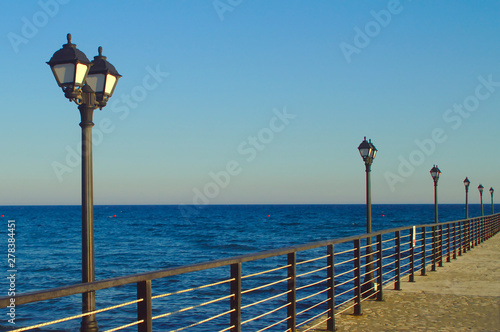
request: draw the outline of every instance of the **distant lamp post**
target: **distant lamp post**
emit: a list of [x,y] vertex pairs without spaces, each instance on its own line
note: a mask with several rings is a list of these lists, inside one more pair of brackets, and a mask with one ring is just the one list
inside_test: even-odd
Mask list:
[[[358,147],[359,152],[365,164],[366,180],[366,206],[367,228],[367,233],[372,233],[371,223],[372,219],[371,214],[371,196],[370,179],[371,165],[376,155],[377,150],[373,144],[364,137],[364,139]],[[372,295],[374,290],[373,273],[372,242],[371,237],[367,237],[366,258],[366,268],[364,280],[362,288],[362,292],[367,297]]]
[[491,186],[489,190],[489,191],[491,195],[491,204],[492,214],[494,214],[494,207],[493,196],[494,190]]
[[478,187],[478,188],[480,195],[481,212],[481,216],[484,216],[483,201],[483,192],[484,188],[481,183]]
[[470,182],[467,177],[466,177],[464,181],[463,182],[465,186],[465,219],[468,219],[468,191],[470,183]]
[[437,166],[438,165],[434,165],[430,171],[434,184],[434,203],[435,209],[434,207],[435,213],[435,223],[438,223],[438,207],[437,188],[438,180],[441,173],[441,172]]
[[[118,80],[121,76],[102,54],[102,48],[99,46],[99,55],[90,63],[85,54],[76,48],[76,45],[71,43],[71,35],[67,34],[67,43],[54,54],[48,63],[58,84],[62,89],[66,98],[76,103],[81,114],[82,142],[82,283],[95,282],[94,256],[93,211],[93,183],[92,160],[92,143],[93,111],[98,108],[102,109],[112,95]],[[82,318],[81,327],[81,332],[94,332],[98,331],[95,315],[90,315]],[[83,293],[83,313],[95,311],[95,292]]]

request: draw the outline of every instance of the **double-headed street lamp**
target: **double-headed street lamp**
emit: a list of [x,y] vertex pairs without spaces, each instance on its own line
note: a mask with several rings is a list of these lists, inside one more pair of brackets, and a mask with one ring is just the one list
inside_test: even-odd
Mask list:
[[491,202],[492,216],[494,213],[494,209],[493,196],[494,190],[491,186],[489,190],[489,191],[491,195]]
[[[359,152],[365,164],[366,180],[366,206],[367,228],[367,233],[372,233],[371,224],[372,219],[371,216],[371,196],[370,179],[371,165],[376,155],[377,150],[373,144],[364,137],[364,139],[358,147]],[[374,286],[373,279],[373,270],[372,247],[372,241],[371,237],[367,237],[366,258],[366,268],[364,280],[362,287],[362,292],[365,297],[372,295]]]
[[[66,98],[77,103],[81,118],[80,125],[82,129],[82,282],[87,283],[95,281],[94,257],[93,196],[92,148],[92,141],[93,113],[95,109],[104,107],[114,91],[118,80],[121,76],[102,54],[102,47],[98,49],[99,55],[94,57],[94,61],[90,62],[84,53],[77,49],[75,44],[71,44],[71,35],[67,34],[68,43],[55,53],[47,64],[49,64],[58,84],[62,89]],[[83,299],[82,313],[95,312],[95,292],[82,293]],[[81,332],[94,332],[98,331],[95,315],[89,315],[82,318],[81,327]]]
[[483,201],[483,192],[484,188],[481,183],[478,187],[478,188],[480,195],[481,212],[481,216],[484,216]]
[[470,183],[469,178],[468,180],[467,176],[463,182],[465,186],[465,219],[468,219],[468,191]]

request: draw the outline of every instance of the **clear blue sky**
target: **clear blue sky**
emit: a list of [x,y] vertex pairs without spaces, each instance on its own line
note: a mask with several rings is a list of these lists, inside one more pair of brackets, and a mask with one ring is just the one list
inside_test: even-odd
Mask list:
[[[77,151],[81,137],[77,106],[64,98],[46,62],[66,41],[66,33],[71,33],[76,46],[92,60],[99,46],[122,76],[108,106],[94,115],[94,204],[138,204],[247,203],[364,203],[365,181],[364,165],[356,148],[367,135],[379,150],[372,168],[373,203],[433,203],[433,184],[428,170],[437,163],[442,172],[439,182],[439,201],[445,203],[461,203],[464,199],[463,179],[468,176],[471,181],[470,203],[479,203],[478,185],[500,189],[499,155],[500,91],[500,1],[237,1],[97,1],[45,0],[37,1],[8,1],[0,15],[2,38],[0,93],[2,94],[0,204],[80,204],[80,167]],[[490,193],[485,192],[485,203],[490,203]]]

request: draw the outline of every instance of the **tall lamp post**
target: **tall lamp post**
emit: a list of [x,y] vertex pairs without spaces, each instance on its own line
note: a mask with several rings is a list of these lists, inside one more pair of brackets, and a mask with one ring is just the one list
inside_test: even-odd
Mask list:
[[[437,166],[438,165],[434,165],[430,171],[430,173],[434,183],[434,212],[435,222],[437,225],[438,221],[438,207],[437,186],[439,177],[441,173],[441,172]],[[431,268],[431,271],[436,271],[436,263],[437,251],[436,240],[437,242],[436,235],[436,227],[438,226],[434,226],[433,229],[433,260]],[[440,259],[439,262],[439,266],[442,266],[442,259]],[[441,254],[440,257],[442,257]]]
[[[366,206],[367,228],[367,233],[372,233],[371,223],[372,219],[371,214],[371,196],[370,179],[371,165],[376,155],[377,150],[373,144],[364,137],[364,139],[358,147],[359,152],[365,164],[366,180]],[[372,241],[371,237],[367,237],[366,258],[366,268],[364,280],[362,287],[362,293],[367,297],[372,295],[374,286],[373,279],[373,271],[372,246]]]
[[441,172],[437,166],[438,165],[434,165],[432,169],[430,171],[434,184],[434,203],[435,209],[434,207],[435,213],[435,223],[438,223],[438,207],[437,188],[438,180],[441,173]]
[[[77,49],[75,44],[71,44],[71,35],[67,34],[67,43],[54,54],[48,63],[58,84],[62,89],[66,98],[77,103],[81,118],[80,126],[82,130],[82,282],[86,283],[95,281],[94,255],[93,198],[92,146],[93,111],[98,108],[102,109],[112,95],[118,80],[121,76],[102,54],[102,47],[98,49],[99,55],[94,57],[94,61],[90,62],[84,53]],[[98,328],[95,315],[89,315],[82,318],[80,332],[97,332]],[[95,310],[95,292],[82,293],[82,312],[87,313]]]
[[470,183],[469,178],[468,180],[467,176],[463,182],[465,186],[465,219],[468,219],[468,191]]
[[493,196],[494,190],[491,186],[489,190],[489,191],[491,195],[491,204],[492,214],[494,214],[494,209]]
[[484,188],[481,183],[478,187],[478,188],[480,195],[481,212],[481,216],[484,216],[483,201],[483,192]]

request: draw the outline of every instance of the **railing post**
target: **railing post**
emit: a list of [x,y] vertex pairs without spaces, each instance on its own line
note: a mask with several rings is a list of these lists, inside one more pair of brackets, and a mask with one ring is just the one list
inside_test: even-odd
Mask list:
[[492,236],[491,231],[491,223],[494,217],[493,216],[489,218],[488,217],[487,230],[487,237],[488,239]]
[[476,239],[475,244],[476,246],[479,245],[481,237],[481,222],[483,217],[479,217],[477,220],[476,227]]
[[463,252],[465,253],[470,250],[470,238],[469,240],[470,232],[470,220],[468,220],[465,222],[464,229],[465,227],[464,232],[465,243],[464,250]]
[[496,217],[495,216],[491,216],[493,217],[489,218],[489,238],[491,238],[494,234],[494,221]]
[[477,230],[476,242],[475,243],[476,246],[480,244],[481,242],[481,225],[483,217],[479,217],[477,220],[476,228]]
[[395,252],[396,250],[395,257],[395,290],[401,290],[400,285],[400,255],[401,251],[400,240],[400,231],[396,231],[395,234]]
[[484,218],[483,216],[479,218],[478,223],[478,236],[476,245],[478,245],[482,242],[483,234],[482,227],[483,229],[483,222]]
[[482,216],[478,218],[477,225],[477,233],[476,242],[476,246],[480,244],[481,243],[482,233],[482,221],[483,217]]
[[354,242],[354,284],[355,298],[354,315],[361,315],[361,285],[360,252],[360,239],[356,239]]
[[432,260],[431,271],[436,271],[436,255],[437,257],[436,250],[436,226],[432,226]]
[[231,264],[230,269],[231,278],[232,280],[230,284],[230,291],[232,296],[230,300],[230,307],[231,311],[230,316],[230,320],[231,332],[241,332],[241,268],[242,270],[241,263],[234,263],[236,264]]
[[416,243],[416,242],[413,241],[414,237],[416,238],[416,229],[417,228],[413,227],[411,228],[410,229],[410,269],[409,282],[414,282],[414,247]]
[[470,250],[471,248],[471,219],[467,220],[467,230],[466,237],[467,241],[466,246],[466,250],[465,252]]
[[138,332],[152,332],[152,301],[151,280],[145,280],[137,283],[137,299],[142,299],[142,301],[137,303],[138,321],[144,321],[138,324]]
[[498,228],[500,225],[500,214],[497,214],[492,221],[492,232],[491,236],[495,235],[497,232]]
[[328,312],[327,331],[336,331],[335,322],[335,284],[334,261],[335,263],[334,256],[334,245],[332,244],[327,246],[327,275],[328,279],[327,284],[328,292],[327,297],[328,295],[328,306],[329,310]]
[[484,242],[485,240],[485,218],[487,217],[483,217],[481,222],[481,226],[482,234],[481,242]]
[[464,223],[466,222],[458,222],[457,228],[458,234],[458,256],[462,256],[462,253],[464,249],[463,246],[463,235]]
[[491,232],[490,236],[494,236],[497,232],[498,227],[500,223],[500,214],[498,214],[492,219],[491,224]]
[[421,227],[421,234],[422,232],[421,240],[422,244],[421,259],[421,276],[425,276],[426,274],[426,229],[425,227]]
[[453,225],[453,254],[452,258],[455,259],[457,258],[457,254],[456,237],[456,222],[454,222]]
[[287,331],[296,332],[296,252],[288,253],[288,264],[289,266],[287,270],[289,279],[287,283],[287,287],[288,291],[287,298],[288,303],[287,312],[288,317],[287,322]]
[[478,235],[478,240],[477,244],[479,244],[483,242],[483,224],[484,216],[481,216],[478,223],[478,231],[479,237]]
[[475,229],[475,219],[472,220],[471,233],[471,242],[469,250],[474,248]]
[[480,237],[480,227],[481,217],[475,220],[475,234],[474,245],[476,246],[478,245],[478,241]]
[[488,228],[490,217],[486,217],[488,218],[485,218],[484,227],[484,235],[486,241],[489,238],[488,229]]
[[447,262],[451,262],[451,258],[450,245],[450,225],[448,222],[447,227]]
[[377,237],[377,268],[376,266],[377,272],[377,285],[376,283],[377,289],[377,301],[382,301],[383,299],[383,257],[382,238],[382,234],[378,234]]
[[492,222],[493,222],[495,217],[493,216],[490,218],[488,218],[488,238],[492,238],[490,237],[494,234],[492,234]]
[[489,226],[491,218],[493,218],[492,216],[485,219],[485,240],[489,239]]
[[471,247],[469,248],[473,249],[475,244],[476,235],[476,219],[473,219],[472,221],[471,240]]
[[438,266],[441,267],[443,266],[443,239],[442,232],[443,234],[443,229],[442,225],[439,225],[438,228],[438,232],[439,238],[438,236],[439,247],[438,254],[439,252],[439,257]]
[[462,250],[459,254],[461,256],[467,252],[467,231],[467,220],[464,220],[461,227],[463,228],[460,231],[461,242],[460,248],[461,246]]
[[472,235],[471,248],[473,249],[475,245],[476,234],[477,230],[476,229],[477,223],[477,219],[473,219],[472,224]]

